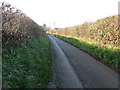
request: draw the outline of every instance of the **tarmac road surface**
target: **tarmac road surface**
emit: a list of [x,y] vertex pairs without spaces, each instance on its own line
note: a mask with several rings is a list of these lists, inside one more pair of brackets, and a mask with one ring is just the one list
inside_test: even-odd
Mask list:
[[118,88],[118,74],[106,66],[96,60],[92,57],[86,53],[71,45],[66,42],[55,37],[51,35],[48,35],[51,44],[52,52],[52,56],[53,56],[52,60],[53,68],[52,66],[53,71],[53,75],[52,80],[48,85],[48,88],[57,88],[55,87],[62,88]]

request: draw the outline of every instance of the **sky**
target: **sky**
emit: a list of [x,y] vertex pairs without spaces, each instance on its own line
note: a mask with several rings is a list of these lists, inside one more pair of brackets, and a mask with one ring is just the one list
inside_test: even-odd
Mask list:
[[[0,0],[0,2],[2,2],[4,1],[11,4],[21,10],[28,16],[40,25],[46,24],[48,26],[52,28],[56,27],[54,28],[62,28],[77,25],[81,24],[87,21],[88,22],[95,21],[102,18],[109,16],[116,15],[118,14],[118,4],[119,0]],[[55,22],[55,25],[54,24]]]

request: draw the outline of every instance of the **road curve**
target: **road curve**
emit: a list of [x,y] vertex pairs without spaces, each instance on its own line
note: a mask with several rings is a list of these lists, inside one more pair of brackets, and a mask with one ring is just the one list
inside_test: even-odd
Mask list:
[[89,55],[85,53],[77,48],[69,44],[64,41],[57,38],[51,35],[48,35],[51,45],[52,51],[53,61],[52,59],[53,65],[53,77],[52,82],[56,87],[63,88],[118,88],[118,74],[116,73],[112,70],[106,66],[99,62]]

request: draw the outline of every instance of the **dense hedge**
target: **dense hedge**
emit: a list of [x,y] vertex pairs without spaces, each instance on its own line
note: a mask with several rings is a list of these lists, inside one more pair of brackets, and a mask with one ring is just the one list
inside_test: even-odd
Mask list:
[[47,32],[50,33],[57,33],[61,35],[65,35],[75,37],[81,38],[86,40],[93,41],[97,43],[99,43],[99,45],[106,46],[118,47],[119,45],[120,36],[119,36],[120,31],[118,23],[118,16],[111,16],[109,17],[108,17],[98,20],[95,22],[89,22],[91,23],[85,22],[85,23],[78,26],[71,27],[55,30]]
[[92,38],[102,44],[107,45],[114,46],[118,47],[119,43],[118,45],[118,41],[120,38],[119,36],[120,30],[118,27],[118,16],[111,16],[106,18],[96,21],[98,22],[93,23],[93,25],[92,25],[88,28],[89,34],[90,32],[91,38]]
[[22,12],[14,7],[13,8],[10,4],[6,3],[3,2],[2,4],[1,2],[0,9],[2,9],[2,40],[3,40],[2,42],[3,46],[7,45],[7,44],[11,45],[9,44],[16,45],[20,45],[21,42],[26,42],[39,36],[44,34],[44,32],[43,28],[36,23],[31,19],[28,17]]

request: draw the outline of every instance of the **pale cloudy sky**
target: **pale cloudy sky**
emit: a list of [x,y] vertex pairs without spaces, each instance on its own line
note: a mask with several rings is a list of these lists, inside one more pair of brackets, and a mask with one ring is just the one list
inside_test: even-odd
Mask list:
[[41,25],[45,24],[44,23],[48,25],[46,26],[51,26],[53,29],[54,25],[54,21],[55,22],[55,26],[56,28],[65,27],[69,26],[78,25],[85,22],[86,21],[97,21],[95,20],[100,19],[107,16],[116,15],[118,14],[118,1],[120,0],[0,0],[0,2],[4,2],[3,1],[10,3],[15,6],[22,11],[36,22]]

